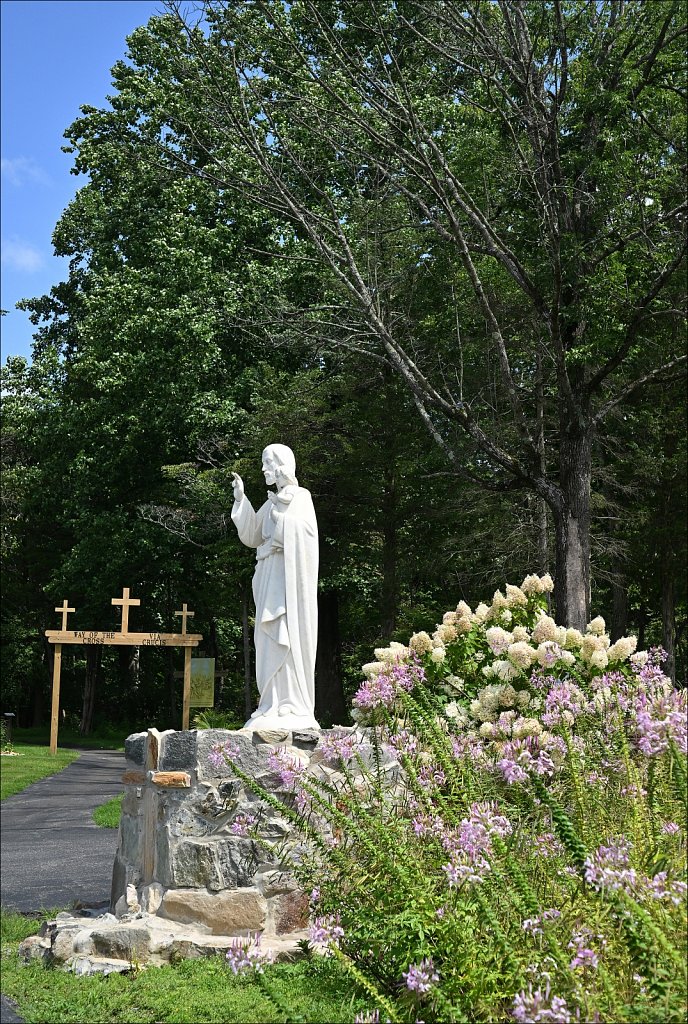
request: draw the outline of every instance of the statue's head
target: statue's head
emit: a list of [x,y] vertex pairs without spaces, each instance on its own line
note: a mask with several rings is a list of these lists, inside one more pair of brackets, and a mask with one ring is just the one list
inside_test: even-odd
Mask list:
[[279,489],[289,484],[297,485],[295,457],[292,451],[288,446],[280,444],[273,444],[266,447],[262,454],[263,471],[268,485],[275,483]]

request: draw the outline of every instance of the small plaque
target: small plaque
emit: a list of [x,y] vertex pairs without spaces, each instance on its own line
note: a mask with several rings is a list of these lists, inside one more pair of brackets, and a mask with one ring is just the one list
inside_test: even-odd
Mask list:
[[192,658],[191,667],[190,707],[214,707],[215,658]]

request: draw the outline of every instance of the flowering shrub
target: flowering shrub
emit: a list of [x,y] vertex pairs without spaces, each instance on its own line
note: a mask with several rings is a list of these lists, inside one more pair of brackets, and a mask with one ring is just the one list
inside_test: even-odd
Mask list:
[[611,643],[601,616],[593,619],[584,632],[558,625],[546,610],[551,578],[530,576],[473,610],[462,601],[434,630],[377,650],[353,703],[358,730],[329,737],[322,752],[327,765],[339,765],[339,776],[317,779],[284,750],[275,755],[273,766],[293,795],[289,811],[305,836],[296,869],[311,892],[312,940],[326,943],[370,997],[370,1021],[669,1021],[685,1019],[686,692],[676,690],[661,669],[663,651],[637,652],[633,636]]

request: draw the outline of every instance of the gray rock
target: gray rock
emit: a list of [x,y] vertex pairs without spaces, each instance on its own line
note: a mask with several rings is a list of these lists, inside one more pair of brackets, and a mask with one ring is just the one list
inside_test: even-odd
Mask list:
[[164,887],[157,881],[143,887],[141,891],[140,900],[141,907],[144,912],[152,915],[156,914],[162,902],[164,894]]
[[297,731],[292,734],[292,742],[295,747],[306,749],[314,749],[318,742],[322,734],[314,730],[306,730],[302,731]]
[[[161,916],[179,922],[189,924],[197,928],[201,925],[215,935],[233,935],[264,930],[267,913],[267,903],[262,894],[254,889],[245,888],[236,890],[229,890],[218,893],[199,889],[188,889],[168,890],[165,894],[161,910]],[[186,941],[188,936],[181,936],[182,941]]]
[[209,835],[212,830],[212,825],[207,821],[196,814],[189,808],[183,805],[178,806],[170,817],[168,826],[170,835],[174,837],[195,836],[203,837]]
[[254,747],[251,733],[244,731],[214,730],[199,730],[197,740],[197,769],[199,781],[214,781],[217,786],[217,780],[232,780],[236,778],[228,765],[218,770],[208,762],[208,756],[216,744],[224,745],[228,741],[239,751],[236,760],[241,769],[252,778],[268,771],[267,761],[272,749],[264,743]]
[[291,732],[288,730],[282,730],[276,729],[274,730],[265,729],[261,730],[253,730],[253,745],[264,744],[279,745],[291,743]]
[[171,846],[172,840],[167,826],[159,826],[156,832],[155,843],[155,864],[154,879],[166,887],[174,884],[173,873],[171,861]]
[[206,887],[213,891],[248,886],[251,882],[260,855],[258,846],[254,841],[243,837],[230,837],[222,836],[215,839],[190,839],[178,842],[170,853],[172,884],[176,887],[201,888]]
[[145,757],[147,738],[147,732],[134,733],[125,739],[125,758],[136,766],[143,768],[145,761]]
[[94,946],[91,929],[87,927],[78,931],[74,937],[73,942],[73,952],[76,954],[88,955],[94,952]]
[[46,962],[50,959],[51,947],[50,939],[36,935],[31,935],[22,941],[18,948],[18,954],[19,958],[26,962],[36,959],[42,960]]
[[144,963],[148,961],[150,934],[147,929],[139,926],[119,925],[120,926],[100,929],[93,929],[92,936],[95,952],[102,957],[134,963]]
[[122,858],[119,848],[114,859],[111,889],[110,905],[113,910],[119,899],[124,893],[126,889],[127,879],[127,862]]
[[142,819],[137,815],[136,817],[123,813],[120,818],[119,835],[119,854],[123,862],[133,864],[138,863],[142,853],[141,844]]
[[161,735],[160,740],[161,749],[159,754],[158,763],[159,771],[186,771],[195,770],[197,761],[197,731],[170,731]]
[[72,965],[72,969],[75,974],[79,976],[87,976],[97,974],[101,974],[106,976],[113,973],[127,973],[133,970],[134,966],[131,962],[113,958],[95,957],[81,957],[75,958]]
[[298,890],[298,884],[294,876],[290,872],[272,867],[268,865],[261,865],[256,874],[256,883],[259,890],[265,897],[270,897],[287,893],[293,892]]

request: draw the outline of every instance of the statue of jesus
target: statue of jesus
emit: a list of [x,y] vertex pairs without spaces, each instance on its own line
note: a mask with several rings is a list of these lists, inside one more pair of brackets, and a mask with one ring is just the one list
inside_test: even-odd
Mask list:
[[286,445],[272,444],[262,452],[262,468],[268,486],[276,485],[277,491],[268,491],[267,501],[256,512],[245,494],[241,476],[233,474],[234,503],[231,515],[241,541],[256,550],[256,568],[253,580],[253,593],[256,609],[255,625],[256,677],[260,698],[258,707],[244,727],[250,729],[320,729],[314,717],[315,692],[314,678],[317,637],[317,587],[319,554],[317,523],[310,491],[298,485],[294,453]]

